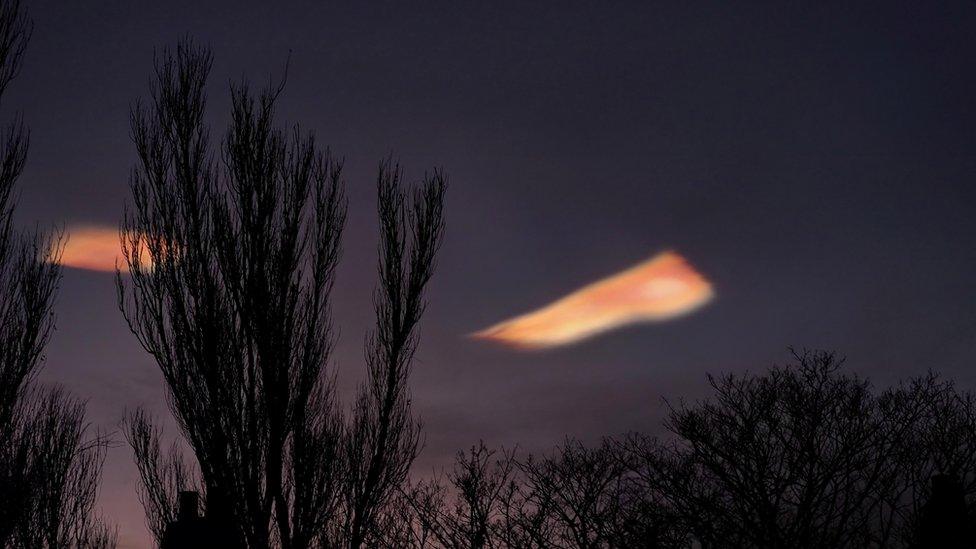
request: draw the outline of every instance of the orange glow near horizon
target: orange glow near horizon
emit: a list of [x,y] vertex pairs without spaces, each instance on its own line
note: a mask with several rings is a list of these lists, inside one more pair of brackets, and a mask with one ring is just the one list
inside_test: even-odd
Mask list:
[[[123,273],[128,271],[128,267],[122,255],[119,233],[119,229],[103,226],[89,226],[70,227],[67,231],[67,241],[62,252],[60,264],[67,267],[102,272],[115,272],[117,264]],[[143,251],[143,257],[148,257],[148,252]]]
[[626,270],[588,285],[542,308],[505,321],[473,334],[475,338],[495,341],[518,349],[542,349],[570,344],[632,323],[667,320],[693,311],[707,303],[714,295],[711,284],[680,255],[667,251]]

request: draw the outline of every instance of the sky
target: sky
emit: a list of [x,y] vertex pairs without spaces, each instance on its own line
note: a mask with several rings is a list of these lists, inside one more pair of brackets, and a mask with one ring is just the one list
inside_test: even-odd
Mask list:
[[[788,359],[788,346],[835,350],[848,358],[848,368],[885,385],[934,368],[976,390],[976,302],[973,291],[976,274],[976,70],[976,6],[946,2],[880,3],[875,7],[820,3],[808,8],[687,2],[424,2],[421,8],[398,2],[116,1],[27,1],[36,26],[22,73],[5,94],[0,115],[8,121],[19,111],[31,128],[31,148],[16,219],[21,226],[116,225],[129,194],[128,177],[136,157],[128,131],[129,106],[147,95],[154,50],[189,35],[213,48],[209,118],[218,136],[228,117],[228,83],[246,75],[258,84],[277,78],[289,61],[288,84],[278,110],[282,123],[299,123],[345,158],[349,214],[333,312],[342,335],[334,360],[345,396],[363,374],[362,339],[371,324],[376,254],[375,177],[380,159],[393,152],[413,181],[435,166],[450,174],[446,238],[432,286],[412,383],[415,409],[424,421],[425,447],[415,469],[420,476],[449,464],[455,452],[478,442],[542,452],[568,435],[588,441],[633,430],[659,433],[665,398],[699,398],[706,394],[705,373],[759,371]],[[58,328],[47,350],[43,381],[63,384],[87,400],[92,427],[113,433],[125,411],[141,405],[166,416],[159,370],[129,332],[118,311],[112,275],[66,268],[57,302]],[[666,250],[676,250],[712,283],[713,300],[694,312],[666,322],[631,325],[569,346],[526,352],[467,335],[536,308]],[[129,450],[121,443],[108,452],[100,496],[103,513],[119,527],[123,547],[149,547]]]

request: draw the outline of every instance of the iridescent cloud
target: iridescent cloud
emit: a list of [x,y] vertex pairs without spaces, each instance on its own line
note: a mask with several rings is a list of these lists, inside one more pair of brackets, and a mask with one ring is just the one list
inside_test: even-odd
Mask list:
[[552,303],[534,311],[507,320],[473,334],[475,338],[496,341],[519,349],[539,349],[567,345],[633,323],[649,321],[663,321],[693,311],[708,302],[714,294],[711,284],[682,257],[676,253],[667,251],[621,272],[587,285]]
[[[117,264],[123,272],[128,270],[122,254],[118,228],[103,226],[86,225],[69,227],[67,231],[67,240],[62,254],[60,263],[65,266],[80,269],[105,272],[115,272]],[[144,252],[142,256],[148,258],[148,252]]]

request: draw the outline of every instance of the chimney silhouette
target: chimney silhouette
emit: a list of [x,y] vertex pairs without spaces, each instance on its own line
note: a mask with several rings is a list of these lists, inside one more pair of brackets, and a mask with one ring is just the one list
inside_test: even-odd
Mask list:
[[922,508],[918,532],[914,548],[965,549],[973,547],[973,525],[969,514],[962,483],[955,474],[936,474],[931,479],[932,484],[930,498]]
[[178,520],[182,522],[185,521],[191,521],[199,519],[199,493],[195,491],[181,491],[179,494]]
[[[164,534],[160,549],[209,549],[220,548],[233,549],[244,545],[239,541],[240,537],[226,517],[213,517],[208,504],[207,516],[200,516],[200,494],[195,491],[180,491],[178,498],[177,520],[169,523]],[[221,507],[219,503],[215,502],[215,507]]]

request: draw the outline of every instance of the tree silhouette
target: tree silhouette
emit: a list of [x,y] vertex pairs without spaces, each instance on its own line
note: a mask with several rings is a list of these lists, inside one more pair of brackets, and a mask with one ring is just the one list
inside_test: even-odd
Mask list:
[[624,463],[612,456],[613,448],[608,444],[589,449],[578,441],[568,440],[552,455],[537,459],[531,456],[519,464],[525,487],[519,509],[531,508],[530,520],[517,522],[514,529],[521,530],[541,547],[577,547],[596,548],[606,546],[614,541],[618,522],[622,514],[625,473]]
[[887,458],[906,442],[883,423],[881,410],[868,382],[853,376],[836,374],[841,363],[830,353],[798,353],[796,367],[772,369],[764,376],[732,375],[709,379],[715,393],[713,400],[673,407],[666,426],[677,438],[673,459],[664,462],[679,469],[662,471],[661,491],[682,513],[697,538],[710,547],[864,547],[878,541],[877,520],[881,507],[897,480],[896,464]]
[[105,439],[87,437],[88,426],[83,403],[66,395],[61,389],[27,389],[19,415],[21,419],[17,436],[27,454],[27,465],[20,471],[30,493],[20,503],[20,513],[5,547],[50,548],[75,547],[98,548],[114,547],[116,543],[115,531],[104,524],[95,511],[96,494],[106,445]]
[[120,308],[141,345],[154,357],[164,376],[170,408],[195,459],[195,467],[188,467],[173,450],[164,458],[157,431],[143,412],[129,418],[126,432],[142,476],[140,494],[157,541],[173,516],[176,493],[199,481],[208,518],[231,525],[238,538],[226,542],[251,548],[361,546],[377,535],[376,522],[403,482],[417,451],[419,428],[411,414],[407,386],[426,289],[443,232],[444,177],[435,170],[411,196],[404,190],[399,165],[383,162],[378,180],[380,227],[380,284],[374,300],[378,325],[366,342],[367,376],[348,420],[339,408],[328,363],[335,338],[330,317],[331,291],[345,217],[341,162],[319,150],[313,137],[296,127],[288,134],[275,126],[274,107],[284,84],[254,95],[246,82],[231,87],[232,119],[216,160],[205,121],[205,86],[212,62],[210,52],[187,41],[157,58],[151,103],[133,108],[132,131],[139,159],[131,181],[133,204],[122,224],[123,250],[130,277],[117,274]]
[[[938,524],[940,539],[947,541],[950,534],[955,538],[956,545],[948,544],[944,546],[972,546],[974,542],[974,506],[976,502],[976,395],[969,391],[959,391],[953,382],[931,373],[905,383],[882,396],[889,422],[901,426],[905,442],[897,453],[888,457],[899,464],[899,481],[897,497],[893,497],[887,511],[892,521],[892,537],[902,544],[918,547],[934,546],[924,541],[934,533],[933,525]],[[961,499],[965,508],[947,511]],[[951,524],[953,516],[964,524]]]
[[973,398],[932,373],[877,393],[868,381],[841,371],[843,361],[826,352],[795,353],[796,364],[773,368],[763,375],[728,375],[710,380],[715,395],[710,400],[674,406],[665,425],[674,437],[665,443],[640,435],[631,436],[625,445],[636,460],[646,491],[664,503],[674,521],[705,547],[911,547],[918,540],[932,479],[944,473],[961,480],[960,493],[971,504],[976,493],[973,483],[976,418]]
[[420,428],[411,415],[407,382],[418,341],[418,326],[425,307],[424,290],[433,273],[434,260],[443,232],[444,179],[437,171],[414,194],[410,202],[401,187],[401,171],[398,165],[381,165],[378,183],[378,198],[381,235],[379,271],[380,284],[374,295],[376,327],[367,339],[366,352],[368,371],[367,381],[361,387],[353,410],[351,430],[345,446],[348,455],[347,504],[349,511],[349,543],[351,547],[361,547],[374,533],[370,531],[382,510],[404,483],[419,446]]
[[827,352],[794,353],[795,363],[763,372],[708,377],[714,394],[700,402],[671,404],[664,439],[636,433],[590,447],[569,439],[547,456],[520,458],[512,454],[497,455],[481,445],[460,456],[446,480],[436,478],[404,493],[409,511],[391,519],[387,547],[486,548],[659,548],[682,547],[733,548],[873,547],[882,548],[972,547],[976,488],[976,396],[931,373],[878,392],[867,380],[844,372],[842,360]]
[[[489,548],[539,548],[672,547],[686,546],[689,537],[673,527],[674,520],[666,515],[662,503],[648,498],[629,448],[609,438],[593,449],[569,438],[550,455],[520,459],[515,452],[495,452],[480,444],[456,458],[454,469],[445,479],[426,481],[404,495],[414,516],[389,522],[400,527],[394,540],[383,545],[388,547]],[[401,528],[405,522],[412,524],[412,529]]]
[[[454,549],[469,548],[484,549],[502,547],[505,504],[511,491],[516,464],[511,453],[497,453],[480,442],[466,453],[460,452],[456,455],[454,469],[447,476],[446,483],[441,479],[432,479],[404,492],[404,501],[396,508],[407,513],[388,521],[392,537],[383,544],[389,547],[422,547],[435,546]],[[403,531],[397,530],[396,526],[402,527]]]
[[178,518],[178,494],[182,491],[193,488],[199,493],[202,489],[194,475],[185,462],[179,447],[174,443],[165,454],[160,447],[161,433],[143,409],[138,409],[125,419],[123,432],[134,452],[136,464],[142,481],[138,488],[138,497],[145,510],[147,525],[154,538],[160,542],[164,539],[168,525]]
[[[0,495],[0,546],[20,548],[103,547],[114,546],[114,533],[95,516],[94,505],[105,445],[103,438],[89,438],[84,405],[58,388],[42,388],[33,381],[43,362],[43,352],[54,327],[53,305],[61,274],[58,262],[63,243],[59,234],[20,233],[12,227],[15,184],[25,164],[28,147],[28,131],[20,119],[8,128],[0,148]],[[0,97],[20,70],[24,52],[32,32],[32,24],[17,0],[0,0]]]

